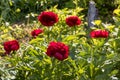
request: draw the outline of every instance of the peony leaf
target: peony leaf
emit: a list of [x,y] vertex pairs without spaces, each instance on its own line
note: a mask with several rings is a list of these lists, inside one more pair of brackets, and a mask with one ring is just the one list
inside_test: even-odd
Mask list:
[[9,1],[10,6],[13,6],[12,0]]
[[20,8],[17,8],[16,11],[17,13],[21,12]]
[[80,69],[78,72],[81,74],[84,73],[84,69]]
[[100,20],[95,20],[94,23],[98,26],[103,22]]
[[120,16],[120,9],[116,9],[112,12],[115,14],[119,16]]
[[32,44],[37,43],[44,40],[44,38],[35,38],[37,39],[33,39],[28,43]]
[[110,76],[115,75],[120,71],[116,69],[117,70],[113,70],[109,75]]
[[44,61],[50,64],[52,64],[51,60],[49,59],[44,58]]
[[6,33],[10,31],[8,29],[4,29],[3,32]]
[[107,59],[109,59],[113,58],[115,54],[114,53],[110,53],[112,54],[108,54],[107,57],[106,55]]
[[64,41],[62,42],[71,41],[77,38],[75,35],[69,35],[71,36],[68,36],[62,40]]

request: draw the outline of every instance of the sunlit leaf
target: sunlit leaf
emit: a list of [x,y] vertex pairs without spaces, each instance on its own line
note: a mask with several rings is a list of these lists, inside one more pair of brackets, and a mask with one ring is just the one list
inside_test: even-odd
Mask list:
[[94,23],[99,26],[102,22],[101,20],[95,20]]
[[120,16],[120,9],[116,9],[112,12],[115,14],[119,16]]

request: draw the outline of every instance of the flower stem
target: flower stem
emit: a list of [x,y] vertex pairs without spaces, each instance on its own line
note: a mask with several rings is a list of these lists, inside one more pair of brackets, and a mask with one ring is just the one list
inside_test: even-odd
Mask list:
[[74,26],[73,29],[72,34],[75,35],[76,33],[76,26]]
[[76,26],[74,26],[74,36],[76,33]]
[[52,28],[53,27],[48,27],[48,35],[47,33],[48,37],[48,43],[50,39],[50,32]]
[[50,34],[49,33],[50,33],[50,29],[48,28],[48,43],[49,41]]

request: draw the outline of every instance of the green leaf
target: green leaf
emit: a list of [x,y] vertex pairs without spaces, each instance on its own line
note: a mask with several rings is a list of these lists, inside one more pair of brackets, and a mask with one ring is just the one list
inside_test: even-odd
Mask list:
[[40,42],[44,40],[44,38],[35,38],[37,39],[33,39],[28,43],[32,44]]
[[114,70],[108,75],[111,76],[115,75],[120,71],[118,70]]
[[13,6],[13,4],[11,0],[9,2],[10,6]]
[[90,76],[93,77],[94,71],[93,72],[94,68],[94,64],[92,62],[90,65]]
[[107,59],[109,59],[113,58],[115,54],[113,53],[107,55]]
[[80,73],[80,74],[84,73],[84,68],[80,69],[79,69],[78,73]]
[[71,41],[77,38],[75,35],[70,35],[68,36],[62,40],[64,41],[62,42]]

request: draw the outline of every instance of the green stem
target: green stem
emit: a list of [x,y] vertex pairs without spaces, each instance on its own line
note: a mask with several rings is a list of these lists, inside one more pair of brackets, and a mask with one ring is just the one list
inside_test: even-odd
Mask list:
[[48,31],[47,38],[48,36],[48,41],[49,43],[50,35],[50,27],[48,27]]
[[74,26],[70,29],[72,29],[72,35],[75,35],[76,33],[76,26]]
[[[51,26],[49,27],[48,28],[48,35],[47,33],[48,37],[48,43],[50,39],[50,33],[52,29],[52,26]],[[52,34],[51,33],[51,35],[52,35]]]
[[74,36],[76,33],[76,26],[74,26]]
[[95,78],[94,73],[95,75],[94,69],[95,65],[94,67],[94,52],[95,54],[94,49],[91,48],[91,57],[92,59],[90,65],[90,72],[91,80],[95,80]]

